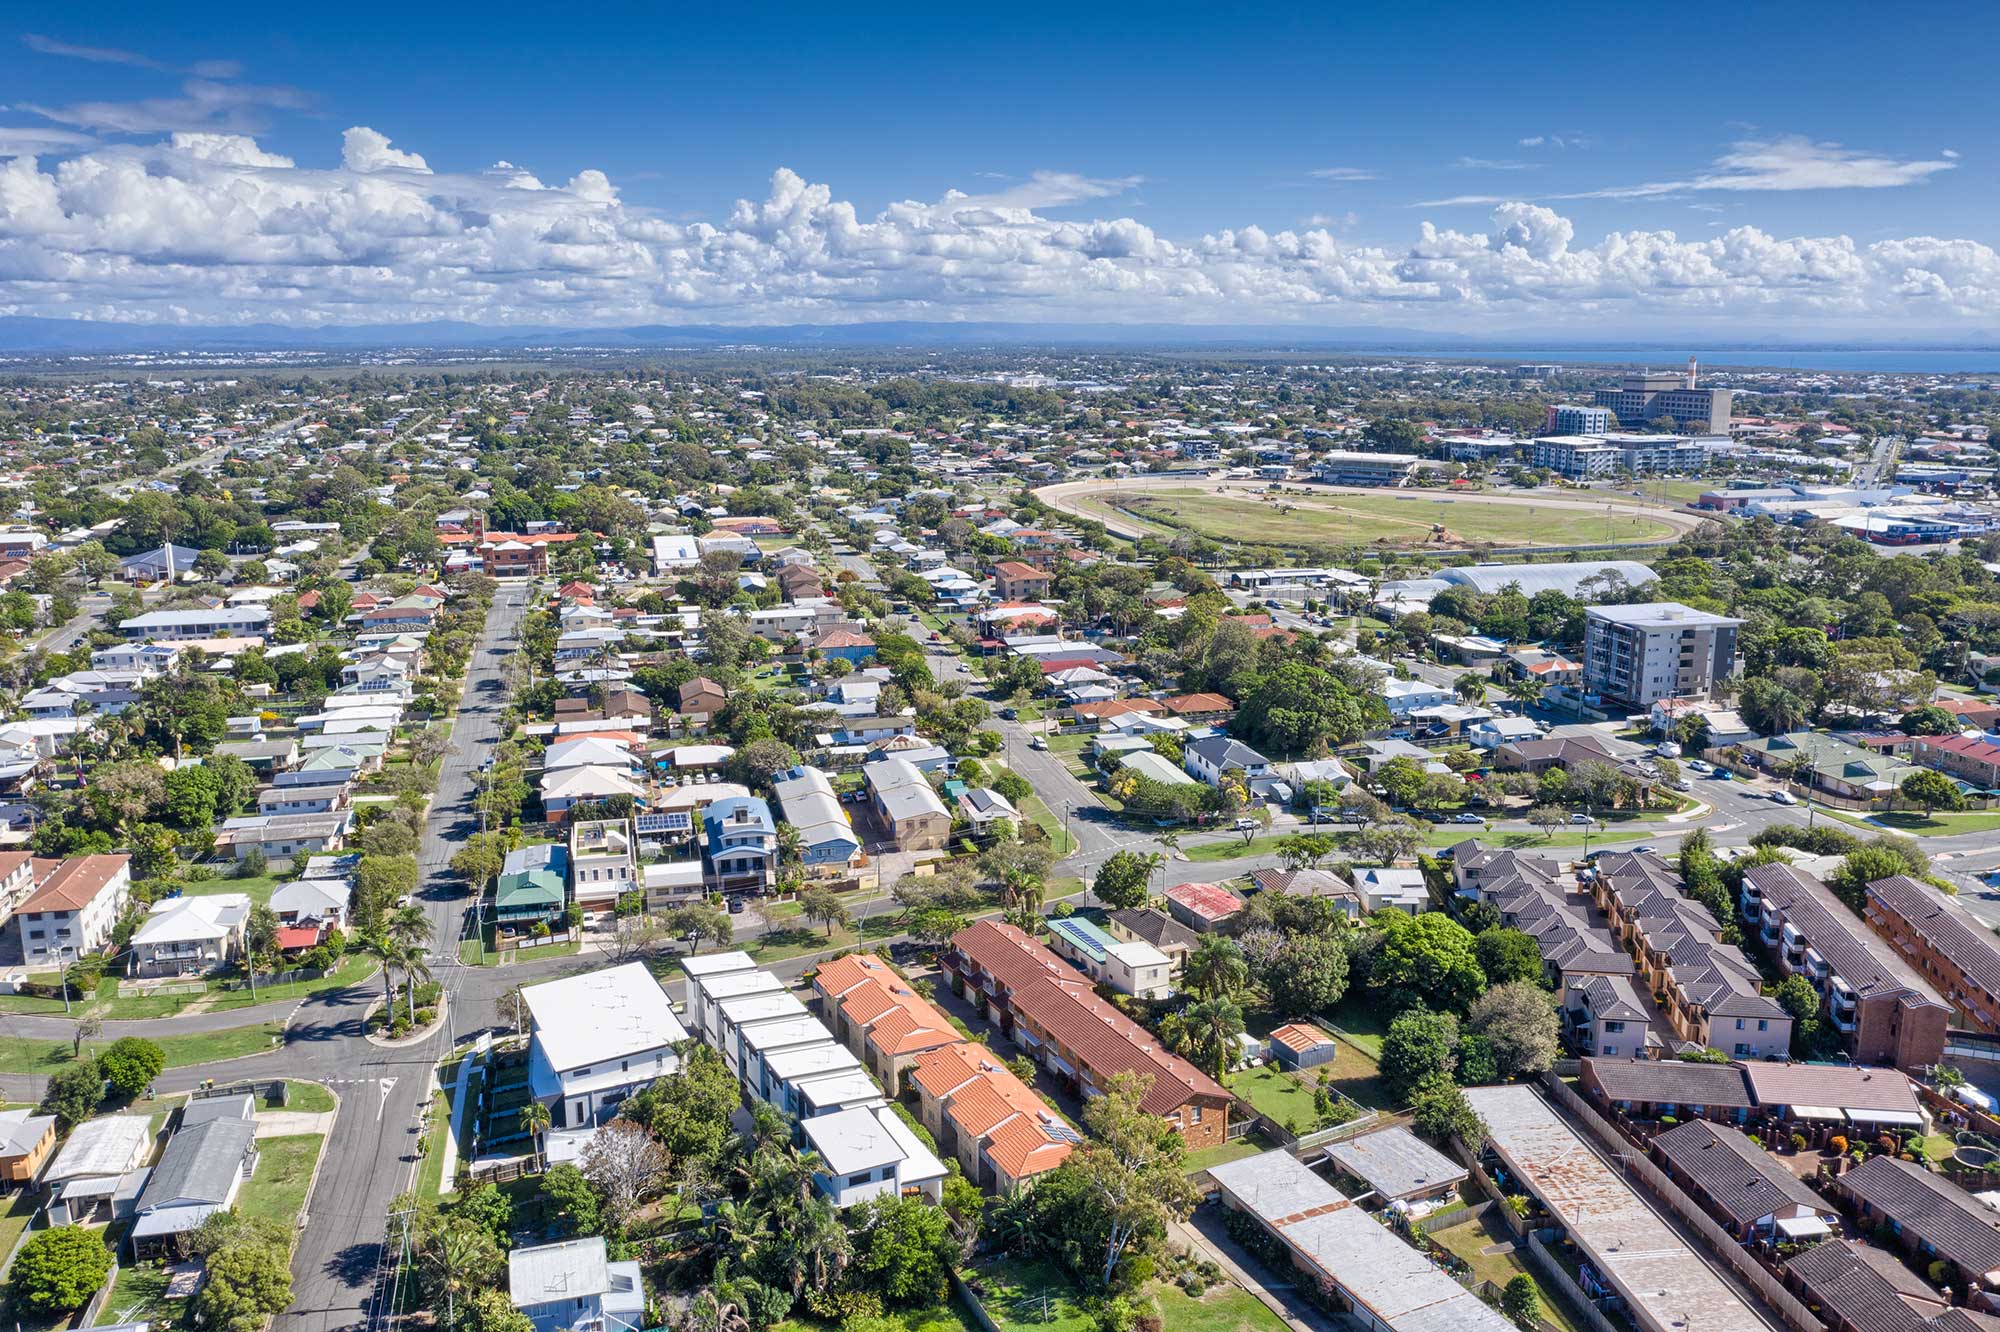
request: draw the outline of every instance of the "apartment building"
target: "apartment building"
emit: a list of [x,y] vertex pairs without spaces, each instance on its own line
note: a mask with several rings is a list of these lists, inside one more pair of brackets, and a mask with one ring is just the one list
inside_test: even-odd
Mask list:
[[1648,372],[1625,375],[1619,387],[1595,390],[1594,405],[1609,410],[1621,424],[1636,425],[1670,417],[1683,432],[1727,435],[1734,393],[1726,389],[1702,389],[1698,386],[1695,363],[1691,360],[1686,374]]
[[968,1179],[981,1187],[1004,1195],[1067,1160],[1082,1136],[982,1045],[962,1041],[918,1056],[910,1081],[918,1091],[919,1118],[945,1155],[958,1159]]
[[905,1071],[925,1052],[964,1040],[948,1019],[918,993],[886,961],[869,954],[852,954],[825,963],[816,971],[814,989],[821,1014],[833,1036],[854,1052],[880,1081],[887,1096],[899,1096]]
[[1643,711],[1662,698],[1710,695],[1717,684],[1734,673],[1739,621],[1668,601],[1592,607],[1586,611],[1583,688],[1610,703]]
[[1956,901],[1921,881],[1901,875],[1869,883],[1863,916],[1874,931],[1930,982],[1965,1027],[2000,1036],[2000,945],[1991,931],[1972,919]]
[[528,1081],[532,1097],[549,1106],[554,1128],[585,1127],[606,1122],[624,1098],[677,1069],[680,1061],[674,1046],[688,1036],[662,988],[643,964],[636,962],[524,987],[521,992],[531,1023]]
[[1910,753],[1913,761],[1984,790],[2000,789],[2000,744],[1979,734],[1961,734],[1949,736],[1920,736],[1914,738]]
[[1572,434],[1553,434],[1534,439],[1530,457],[1534,466],[1552,471],[1567,480],[1582,481],[1621,474],[1699,474],[1705,467],[1709,451],[1700,444],[1678,436],[1580,432]]
[[222,637],[263,637],[268,630],[270,619],[268,606],[239,605],[202,609],[154,611],[120,621],[119,629],[127,638],[166,641],[191,641]]
[[1610,433],[1614,427],[1615,418],[1608,408],[1600,406],[1588,406],[1573,404],[1552,404],[1546,408],[1544,427],[1545,433],[1552,436],[1585,435],[1604,435]]
[[1718,1049],[1738,1059],[1784,1058],[1789,1053],[1793,1023],[1783,1008],[1761,993],[1761,976],[1737,946],[1723,942],[1724,926],[1705,906],[1687,896],[1677,874],[1655,855],[1623,852],[1602,856],[1586,886],[1620,944],[1631,950],[1636,968],[1635,987],[1656,997],[1663,1018],[1680,1044]]
[[954,992],[970,1000],[1040,1064],[1084,1095],[1099,1091],[1117,1074],[1131,1072],[1150,1082],[1142,1107],[1166,1120],[1195,1151],[1225,1143],[1232,1095],[1192,1065],[1165,1050],[1153,1034],[1097,995],[1092,984],[1015,926],[984,919],[953,936],[939,964]]
[[996,595],[1002,601],[1038,601],[1050,593],[1053,581],[1051,573],[1017,560],[1002,560],[995,564],[993,573]]
[[1741,896],[1743,921],[1756,927],[1756,939],[1784,974],[1803,974],[1821,995],[1825,1014],[1859,1064],[1888,1064],[1907,1069],[1936,1063],[1942,1055],[1950,1009],[1924,979],[1890,946],[1871,939],[1861,923],[1818,878],[1789,864],[1758,865],[1744,874]]
[[131,882],[129,855],[89,855],[69,858],[41,877],[38,885],[20,903],[13,916],[25,963],[31,966],[55,965],[98,950],[108,941],[129,897]]

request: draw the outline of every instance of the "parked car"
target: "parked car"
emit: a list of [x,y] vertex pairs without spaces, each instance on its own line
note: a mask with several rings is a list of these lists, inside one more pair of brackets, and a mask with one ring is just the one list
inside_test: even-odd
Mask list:
[[1233,827],[1237,831],[1246,831],[1261,828],[1260,820],[1252,817],[1242,817],[1235,820]]
[[727,909],[730,914],[742,914],[746,909],[746,901],[741,897],[730,897],[727,901]]
[[1452,816],[1451,823],[1475,826],[1485,826],[1485,820],[1479,815],[1468,812],[1462,812]]
[[1653,854],[1657,854],[1657,848],[1651,845],[1642,845],[1633,849],[1632,854],[1638,855]]
[[1569,823],[1573,826],[1586,826],[1594,823],[1595,821],[1592,817],[1586,814],[1578,813],[1570,816]]

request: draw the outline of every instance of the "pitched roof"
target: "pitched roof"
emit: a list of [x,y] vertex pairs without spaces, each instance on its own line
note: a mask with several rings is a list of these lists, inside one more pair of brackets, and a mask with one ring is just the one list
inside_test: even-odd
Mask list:
[[24,913],[50,912],[79,910],[97,897],[131,860],[127,855],[99,854],[68,858],[43,880],[32,895],[21,904],[17,911]]
[[1835,1179],[1835,1187],[1866,1204],[1936,1250],[1942,1256],[1979,1279],[2000,1272],[2000,1227],[1991,1208],[1919,1165],[1880,1154]]
[[1606,1096],[1615,1101],[1700,1105],[1719,1108],[1750,1108],[1756,1104],[1741,1068],[1729,1065],[1667,1061],[1584,1058],[1580,1064],[1586,1075],[1593,1075]]
[[1102,1084],[1120,1072],[1132,1072],[1152,1081],[1141,1105],[1151,1114],[1164,1114],[1197,1097],[1227,1101],[1229,1093],[1188,1062],[1163,1050],[1156,1037],[1096,994],[1090,984],[1047,949],[1014,926],[993,920],[980,920],[952,937],[951,946],[961,955],[977,963],[1009,988],[1011,1007],[1053,1038]]
[[1653,1145],[1674,1167],[1696,1183],[1711,1208],[1723,1214],[1735,1227],[1747,1226],[1785,1205],[1805,1206],[1817,1214],[1831,1212],[1830,1206],[1737,1129],[1696,1118],[1654,1138]]
[[1245,906],[1244,899],[1232,891],[1217,884],[1198,882],[1171,885],[1166,891],[1167,898],[1205,920],[1218,921],[1240,912]]
[[255,1123],[237,1118],[216,1118],[176,1132],[162,1153],[139,1200],[142,1209],[173,1203],[207,1203],[221,1205],[227,1201],[255,1136]]
[[1808,1299],[1826,1313],[1865,1332],[1923,1332],[1930,1316],[1945,1310],[1944,1297],[1889,1253],[1852,1240],[1825,1241],[1794,1256],[1786,1264],[1786,1271],[1803,1287]]
[[1302,1052],[1324,1045],[1333,1044],[1333,1038],[1310,1023],[1294,1023],[1278,1027],[1270,1033],[1270,1039],[1296,1052]]
[[1955,965],[1989,995],[2000,995],[2000,948],[1991,932],[1970,922],[1961,906],[1935,889],[1906,875],[1898,875],[1867,884],[1868,901],[1901,918],[1910,929]]
[[1112,911],[1108,919],[1136,937],[1161,948],[1170,947],[1192,948],[1198,944],[1200,936],[1196,932],[1162,912],[1151,908],[1132,908]]
[[1774,1063],[1758,1061],[1744,1064],[1744,1077],[1759,1105],[1807,1105],[1861,1111],[1884,1111],[1915,1115],[1921,1110],[1909,1078],[1893,1068],[1807,1063]]
[[870,1042],[891,1057],[961,1042],[962,1036],[938,1010],[914,990],[883,959],[865,954],[852,954],[821,966],[814,983],[852,1023],[868,1031]]

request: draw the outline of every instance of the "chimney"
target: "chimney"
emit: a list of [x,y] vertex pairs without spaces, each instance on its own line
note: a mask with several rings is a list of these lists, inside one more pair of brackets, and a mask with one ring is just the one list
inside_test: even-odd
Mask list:
[[1688,358],[1685,388],[1692,390],[1697,387],[1697,358],[1692,355]]

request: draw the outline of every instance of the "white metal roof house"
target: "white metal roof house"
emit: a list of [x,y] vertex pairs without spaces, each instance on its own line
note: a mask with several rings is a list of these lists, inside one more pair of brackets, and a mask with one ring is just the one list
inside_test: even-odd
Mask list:
[[246,893],[227,893],[205,896],[167,898],[154,903],[146,919],[131,937],[130,974],[149,976],[174,975],[203,972],[222,964],[240,952],[252,901]]
[[604,1238],[592,1237],[553,1244],[513,1249],[509,1256],[509,1294],[512,1305],[531,1320],[537,1332],[584,1332],[636,1332],[644,1323],[645,1296],[638,1262],[610,1262]]
[[940,1201],[945,1167],[888,1106],[856,1107],[803,1120],[800,1127],[812,1150],[819,1154],[823,1168],[814,1175],[815,1186],[836,1206],[844,1208],[875,1197],[920,1194],[933,1202]]
[[644,965],[636,962],[523,988],[522,993],[532,1019],[528,1085],[535,1098],[549,1105],[554,1127],[575,1127],[604,1122],[625,1097],[678,1068],[680,1060],[672,1047],[688,1035],[659,984]]

